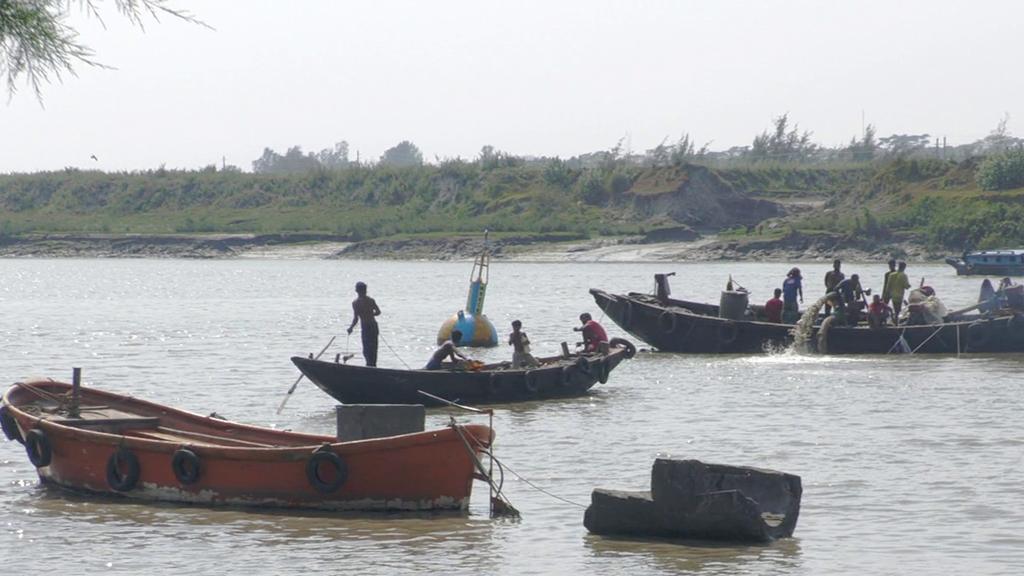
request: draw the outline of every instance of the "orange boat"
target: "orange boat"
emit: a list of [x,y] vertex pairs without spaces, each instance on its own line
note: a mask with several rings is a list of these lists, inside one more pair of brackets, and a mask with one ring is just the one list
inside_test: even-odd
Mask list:
[[8,437],[22,442],[43,483],[73,490],[151,500],[193,503],[340,510],[466,510],[480,453],[489,447],[493,437],[489,426],[452,424],[447,428],[375,439],[339,442],[335,437],[272,430],[203,416],[117,394],[50,380],[37,380],[11,385],[0,402],[0,422]]

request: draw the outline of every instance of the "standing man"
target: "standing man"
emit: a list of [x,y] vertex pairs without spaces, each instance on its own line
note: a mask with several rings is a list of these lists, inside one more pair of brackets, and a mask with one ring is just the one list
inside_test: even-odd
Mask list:
[[359,280],[354,287],[358,297],[352,303],[354,316],[346,333],[351,334],[356,324],[361,322],[361,329],[363,356],[368,367],[375,367],[377,360],[378,341],[379,329],[376,318],[381,312],[374,299],[367,295],[367,285]]
[[[839,259],[835,259],[833,263],[833,270],[826,273],[824,280],[827,294],[835,291],[838,284],[845,279],[845,275],[841,271],[841,262]],[[824,308],[824,312],[827,317],[831,309],[830,304],[826,303]]]
[[579,318],[581,322],[581,327],[574,328],[574,331],[578,331],[582,332],[584,348],[584,352],[598,352],[602,343],[608,344],[609,340],[606,332],[600,324],[594,321],[589,313],[582,313]]
[[907,262],[901,261],[898,264],[898,271],[894,272],[889,275],[889,288],[892,301],[893,315],[894,326],[899,324],[899,316],[903,303],[905,290],[911,287],[907,274],[905,272]]
[[799,319],[799,313],[797,300],[798,296],[801,303],[803,302],[802,285],[802,276],[799,268],[795,267],[788,272],[782,288],[783,296],[783,322],[788,323],[796,323]]
[[890,286],[891,276],[896,273],[897,260],[893,259],[888,259],[888,265],[889,269],[884,276],[882,294],[882,300],[885,305],[889,304],[891,300],[891,293]]

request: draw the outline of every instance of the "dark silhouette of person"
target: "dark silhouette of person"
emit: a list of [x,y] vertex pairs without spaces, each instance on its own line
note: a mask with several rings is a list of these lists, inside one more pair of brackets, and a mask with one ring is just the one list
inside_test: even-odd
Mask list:
[[351,323],[347,330],[347,334],[351,334],[356,324],[361,323],[362,348],[366,366],[375,367],[377,362],[379,328],[376,319],[381,312],[375,300],[367,295],[367,285],[361,281],[356,283],[355,288],[358,297],[352,302],[352,306],[354,315]]

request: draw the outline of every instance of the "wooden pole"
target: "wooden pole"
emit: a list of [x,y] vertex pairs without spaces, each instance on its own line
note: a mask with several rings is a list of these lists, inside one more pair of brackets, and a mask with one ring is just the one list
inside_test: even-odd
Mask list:
[[73,367],[72,392],[71,404],[69,408],[69,417],[76,418],[80,417],[80,397],[81,375],[81,367]]
[[[295,390],[297,386],[304,377],[304,373],[300,375],[287,392],[286,395],[277,409],[276,414],[280,414],[288,400]],[[310,359],[316,360],[320,358],[333,343],[336,337],[337,336],[332,336],[328,343],[324,347],[314,358],[310,352]]]

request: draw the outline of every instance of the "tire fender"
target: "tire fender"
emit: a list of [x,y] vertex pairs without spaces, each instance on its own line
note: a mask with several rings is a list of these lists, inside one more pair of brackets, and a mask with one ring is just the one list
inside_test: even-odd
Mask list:
[[[132,451],[122,446],[116,449],[108,459],[106,469],[106,479],[110,488],[119,492],[126,492],[132,490],[136,485],[139,479],[141,470],[138,458]],[[122,466],[126,469],[123,473]]]
[[[348,467],[344,460],[339,456],[324,446],[315,451],[307,462],[306,469],[307,478],[311,485],[318,491],[325,494],[337,491],[347,480],[349,472]],[[334,470],[334,480],[325,480],[320,473],[320,466],[328,466]]]
[[669,335],[675,333],[677,326],[677,319],[675,314],[670,311],[664,311],[658,317],[658,325],[664,334]]
[[24,444],[24,439],[21,434],[20,430],[14,417],[10,414],[9,409],[5,404],[4,406],[0,406],[0,426],[8,440],[14,440]]
[[33,465],[37,468],[41,468],[49,465],[52,459],[52,448],[50,443],[46,434],[42,429],[37,428],[29,431],[24,440],[24,444],[28,458]]
[[734,322],[728,321],[720,324],[717,330],[717,338],[720,345],[724,346],[728,346],[734,343],[738,339],[740,331],[739,325]]
[[628,340],[621,338],[612,338],[609,342],[609,346],[615,348],[625,348],[625,356],[627,359],[631,359],[635,356],[637,351],[635,346]]
[[172,457],[171,466],[175,476],[182,485],[190,485],[195,483],[199,480],[202,470],[201,462],[199,456],[191,450],[186,448],[180,448],[174,452]]

